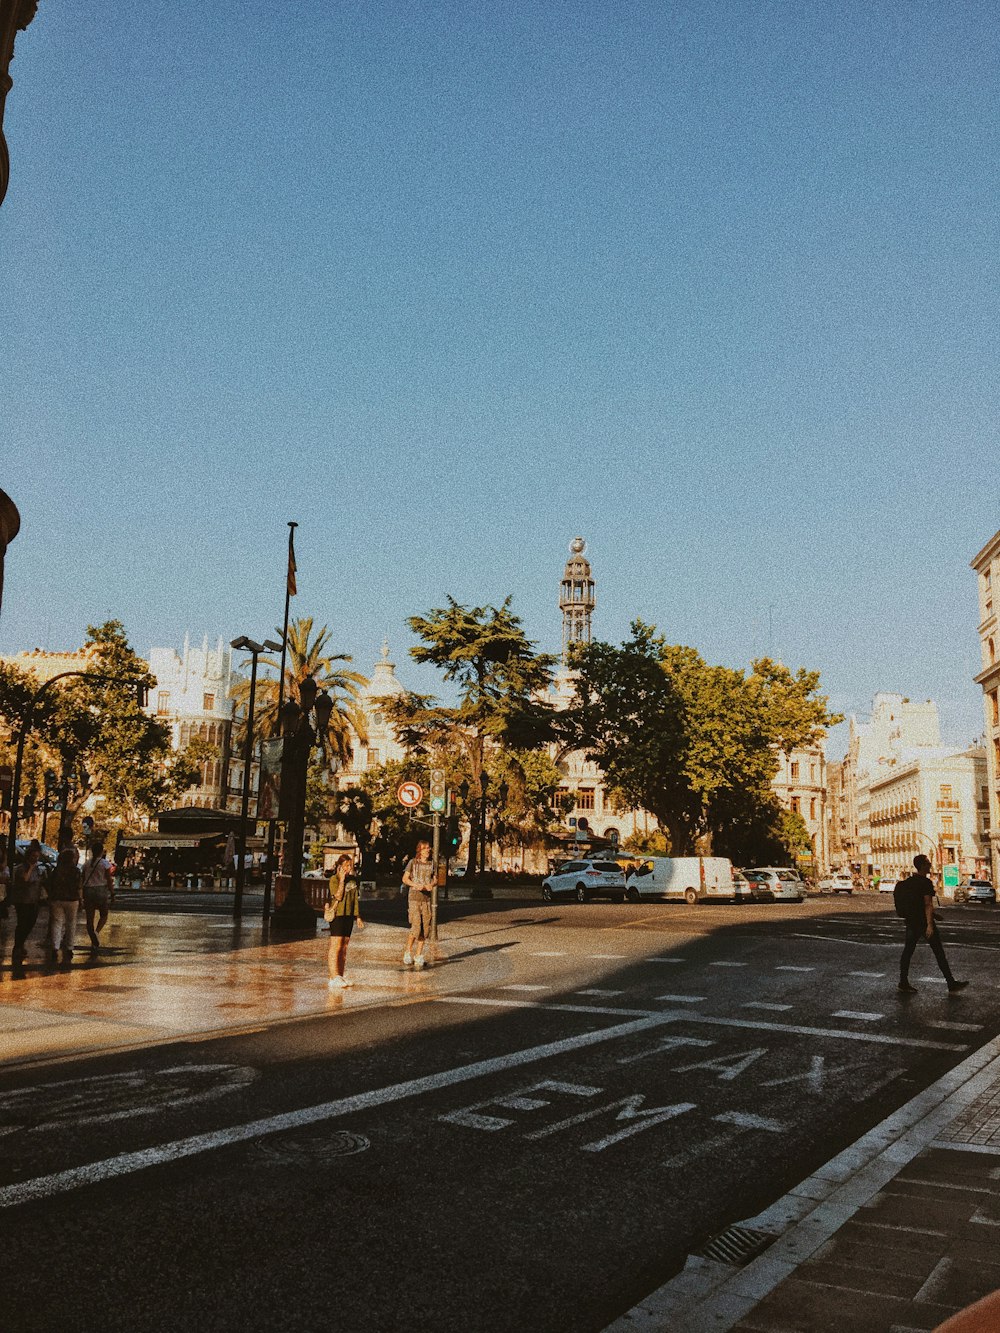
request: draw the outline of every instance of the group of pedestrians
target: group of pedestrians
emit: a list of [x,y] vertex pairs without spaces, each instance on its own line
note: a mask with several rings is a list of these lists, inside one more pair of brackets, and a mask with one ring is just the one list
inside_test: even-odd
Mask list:
[[[365,928],[360,912],[360,887],[352,854],[345,852],[338,857],[329,880],[324,917],[329,926],[330,940],[328,955],[329,988],[336,991],[353,985],[345,975],[348,947],[354,928]],[[407,891],[409,932],[402,961],[404,966],[422,970],[425,965],[425,948],[432,935],[432,906],[434,871],[430,842],[420,841],[403,874],[403,884]]]
[[90,856],[81,867],[79,849],[67,844],[59,851],[55,865],[49,873],[42,863],[42,849],[39,840],[33,839],[28,845],[22,860],[12,868],[7,866],[5,852],[0,851],[0,887],[4,892],[3,910],[6,915],[8,903],[14,907],[15,923],[12,956],[12,974],[15,979],[24,979],[27,941],[37,922],[43,901],[48,901],[49,913],[45,958],[49,964],[67,970],[71,967],[79,910],[84,910],[91,955],[96,956],[100,949],[100,933],[107,922],[114,892],[112,867],[105,856],[103,843],[98,840],[93,843]]

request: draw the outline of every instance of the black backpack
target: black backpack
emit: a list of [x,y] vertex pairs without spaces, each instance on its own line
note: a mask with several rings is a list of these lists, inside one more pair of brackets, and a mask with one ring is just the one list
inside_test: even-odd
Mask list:
[[908,916],[908,907],[913,905],[907,901],[912,898],[911,888],[912,877],[897,881],[893,890],[894,905],[897,916],[904,918]]

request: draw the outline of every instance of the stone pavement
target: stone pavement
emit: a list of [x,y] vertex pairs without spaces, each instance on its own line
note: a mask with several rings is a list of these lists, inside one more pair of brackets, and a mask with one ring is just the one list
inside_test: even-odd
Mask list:
[[[614,1324],[605,1333],[873,1333],[915,1333],[931,1329],[1000,1287],[1000,1040],[990,1042],[759,1215],[732,1227],[690,1259],[682,1273]],[[1000,1333],[1000,1315],[981,1327]]]
[[[421,999],[459,981],[459,973],[431,967],[417,974],[400,963],[406,931],[401,905],[379,903],[364,931],[356,931],[349,950],[347,971],[354,987],[333,993],[327,987],[328,936],[318,921],[316,937],[266,941],[260,921],[248,915],[240,925],[222,915],[113,910],[98,957],[91,960],[85,929],[78,927],[73,967],[68,973],[45,969],[42,959],[47,915],[44,910],[28,944],[27,976],[14,981],[9,967],[14,914],[0,920],[0,1068],[215,1035],[322,1014],[347,1007],[383,1005]],[[471,931],[480,935],[510,927],[504,916],[495,923],[453,921],[442,929],[442,955],[476,954],[477,980],[488,980],[493,962],[489,950],[463,944]]]

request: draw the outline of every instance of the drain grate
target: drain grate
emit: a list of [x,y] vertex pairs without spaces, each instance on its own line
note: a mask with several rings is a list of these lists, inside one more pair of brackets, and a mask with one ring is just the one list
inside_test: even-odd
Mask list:
[[733,1225],[708,1242],[701,1250],[696,1252],[698,1256],[710,1259],[736,1267],[743,1267],[769,1246],[776,1238],[775,1234],[751,1228]]

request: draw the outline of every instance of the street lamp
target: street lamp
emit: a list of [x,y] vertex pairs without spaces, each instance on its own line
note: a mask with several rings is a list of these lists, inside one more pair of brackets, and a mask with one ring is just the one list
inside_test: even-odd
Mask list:
[[[283,739],[279,817],[286,820],[285,872],[289,880],[288,890],[283,902],[272,915],[272,924],[278,929],[315,931],[316,912],[305,900],[302,890],[302,864],[307,776],[310,751],[315,740],[326,736],[334,706],[333,698],[326,692],[320,692],[316,680],[309,675],[299,684],[299,703],[290,698],[281,709],[281,730]],[[310,725],[309,714],[314,713],[316,730]]]
[[253,729],[258,658],[263,652],[280,651],[280,646],[269,639],[260,644],[244,635],[230,642],[233,649],[250,653],[252,661],[250,688],[246,723],[241,808],[240,815],[236,880],[233,915],[237,920],[241,915],[245,882],[247,827],[249,806],[251,762],[253,749]]

